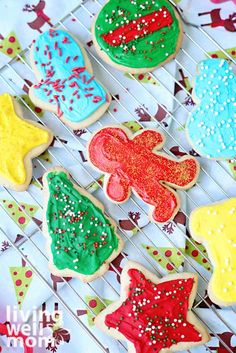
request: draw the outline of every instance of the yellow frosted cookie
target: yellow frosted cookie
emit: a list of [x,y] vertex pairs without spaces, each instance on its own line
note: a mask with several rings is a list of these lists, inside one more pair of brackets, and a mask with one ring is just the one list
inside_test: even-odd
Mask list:
[[209,257],[213,264],[214,269],[212,277],[209,284],[208,291],[209,296],[214,303],[226,306],[236,304],[236,198],[231,198],[231,199],[210,205],[201,207],[193,211],[190,217],[190,231],[193,238],[197,241],[204,244],[208,252]]
[[52,133],[38,123],[21,118],[19,113],[20,109],[18,104],[10,94],[7,93],[0,95],[0,185],[2,185],[17,191],[22,191],[26,190],[30,182],[32,175],[32,164],[31,159],[39,155],[47,149],[51,142],[53,137]]

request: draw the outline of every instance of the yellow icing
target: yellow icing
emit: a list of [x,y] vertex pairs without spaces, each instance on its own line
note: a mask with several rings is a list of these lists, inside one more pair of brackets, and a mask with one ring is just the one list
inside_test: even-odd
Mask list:
[[236,198],[232,198],[228,200],[220,203],[202,207],[193,212],[190,219],[190,226],[193,237],[198,241],[203,241],[208,251],[209,256],[213,264],[214,268],[210,286],[215,298],[222,302],[229,303],[236,303]]
[[28,153],[37,147],[43,144],[48,143],[50,136],[49,132],[33,125],[17,116],[14,109],[12,98],[9,94],[5,93],[5,94],[0,95],[0,176],[3,178],[16,185],[21,185],[25,183],[26,179],[26,171],[24,163],[24,160]]

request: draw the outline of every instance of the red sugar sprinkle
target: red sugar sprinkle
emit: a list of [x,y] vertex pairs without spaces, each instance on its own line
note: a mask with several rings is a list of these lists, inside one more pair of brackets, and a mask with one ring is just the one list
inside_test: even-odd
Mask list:
[[47,45],[45,45],[46,50],[48,51],[49,50],[49,46]]
[[77,95],[76,98],[79,99],[80,97],[80,95]]
[[73,104],[73,99],[70,99],[70,104]]
[[94,78],[94,76],[91,77],[91,78],[87,80],[86,84],[89,84]]
[[73,96],[77,94],[78,92],[78,90],[76,90],[73,92]]
[[86,77],[87,76],[83,75],[82,80],[83,83],[85,83],[86,79]]
[[39,47],[37,45],[35,48],[36,51],[39,51]]
[[65,61],[67,64],[70,58],[70,56],[68,56]]
[[49,60],[51,60],[52,56],[50,51],[49,50],[48,55]]
[[75,71],[79,73],[83,72],[84,70],[85,72],[86,67],[75,67],[71,70],[74,72]]
[[49,102],[52,103],[53,101],[53,99],[50,99]]
[[58,47],[58,42],[56,40],[54,43],[54,49],[57,49]]
[[89,94],[85,94],[85,97],[89,97],[93,96],[91,93]]
[[78,59],[78,55],[76,55],[75,57],[74,55],[73,61],[76,61]]
[[62,52],[61,48],[58,48],[58,52],[59,56],[62,56]]
[[63,94],[61,97],[64,102],[65,100],[65,96]]
[[71,111],[74,109],[70,106],[69,109]]

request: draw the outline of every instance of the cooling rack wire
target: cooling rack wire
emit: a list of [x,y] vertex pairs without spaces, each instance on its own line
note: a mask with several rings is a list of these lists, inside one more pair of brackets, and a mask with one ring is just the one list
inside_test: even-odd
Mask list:
[[[35,224],[36,230],[30,235],[23,231],[24,239],[19,245],[13,242],[4,229],[0,225],[0,230],[10,244],[28,264],[43,283],[51,292],[66,311],[70,314],[72,319],[78,324],[88,337],[96,343],[99,351],[107,352],[107,348],[103,344],[63,298],[47,281],[43,275],[24,254],[21,248],[24,242],[29,242],[47,261],[47,256],[32,238],[37,231],[41,232],[41,226],[32,219]],[[22,82],[29,87],[28,83],[24,79],[17,63],[20,61],[24,64],[24,68],[32,75],[32,70],[29,64],[29,47],[0,69],[1,86],[11,94],[17,95],[23,105],[32,114],[33,118],[45,125],[45,120],[44,122],[18,93],[23,91],[18,82]],[[91,41],[90,27],[95,13],[94,5],[98,12],[105,0],[85,0],[72,11],[59,21],[56,27],[69,30],[71,20],[77,23],[78,31],[83,31]],[[129,74],[136,86],[137,91],[142,90],[154,102],[159,105],[179,128],[183,128],[183,124],[175,116],[181,108],[185,113],[189,111],[184,102],[176,97],[168,86],[157,78],[157,73],[149,73],[149,77],[159,84],[175,102],[175,108],[170,112],[162,103],[135,75]],[[202,28],[190,24],[184,19],[184,43],[189,43],[197,49],[200,54],[211,57],[201,43],[201,38],[215,46],[215,50],[222,53],[235,65],[235,60]],[[103,77],[119,87],[137,106],[142,104],[135,94],[129,91],[123,83],[116,77],[116,71],[102,62],[97,56],[92,47],[84,42],[88,57],[97,68]],[[185,45],[174,60],[178,68],[183,69],[190,79],[192,79],[199,59],[186,49],[189,45]],[[74,163],[79,165],[85,174],[101,189],[100,184],[86,164],[82,162],[77,153],[66,145],[59,137],[55,135],[55,141],[63,150],[68,157],[72,159]],[[196,303],[193,310],[197,316],[196,308],[202,303],[213,312],[216,318],[221,320],[231,334],[236,334],[229,323],[223,317],[221,311],[207,301],[207,296],[198,293]],[[145,259],[153,271],[161,276],[159,268],[144,252],[135,242],[118,224],[118,228],[126,243],[133,247],[138,254]],[[201,166],[201,173],[208,182],[213,184],[219,191],[223,198],[229,198],[229,194],[221,184],[205,166]],[[143,110],[149,115],[158,128],[159,124],[166,136],[178,145],[183,152],[187,152],[181,141],[177,141],[170,131],[149,112],[144,105]],[[85,145],[85,141],[77,136],[57,118],[55,114],[49,113],[53,124],[59,124],[78,146]],[[172,83],[180,87],[189,99],[191,94],[182,83],[178,81],[167,65],[159,69]],[[190,271],[196,272],[201,280],[206,284],[208,280],[202,272],[196,267],[196,263],[182,251],[178,249],[182,256]],[[122,205],[116,205],[117,209],[136,227],[141,235],[149,241],[150,245],[156,246],[144,228],[140,228],[127,213]],[[114,102],[129,116],[141,126],[143,126],[126,103],[121,100],[114,94],[112,97]],[[63,279],[64,283],[83,304],[90,313],[95,315],[94,311],[86,302],[80,294],[70,283]],[[198,183],[194,187],[206,196],[209,202],[214,202],[216,198],[208,191],[207,184]],[[235,182],[229,171],[223,163],[214,161],[213,162],[230,181]],[[106,304],[97,290],[92,283],[81,283],[81,286],[88,286],[91,292],[106,306]],[[175,243],[160,225],[154,224],[154,228],[166,238],[171,246],[175,247]],[[113,110],[109,109],[106,115],[110,124],[120,124]],[[229,345],[216,333],[212,331],[212,336],[216,337],[225,349],[230,353],[234,353]],[[119,293],[107,279],[105,274],[98,280],[103,282],[118,297]],[[181,235],[195,247],[197,246],[188,236],[181,226],[175,224]],[[63,165],[63,161],[49,148],[49,155],[57,165]],[[42,211],[42,203],[29,190],[25,192]],[[148,216],[142,205],[132,196],[131,201],[138,210]],[[200,206],[191,193],[184,192],[189,202],[195,207]],[[21,206],[14,193],[9,190],[2,188],[10,198],[14,200],[19,208]],[[160,249],[159,253],[161,257],[169,262],[177,272],[181,271]],[[33,163],[46,171],[48,167],[37,157]],[[95,125],[99,127],[106,125],[106,121],[102,118]],[[33,174],[33,182],[42,187],[41,181]],[[120,351],[127,351],[126,345],[119,341]],[[0,206],[8,218],[10,216],[9,211],[7,211],[0,202]],[[196,248],[202,256],[210,261],[201,249]],[[26,209],[21,209],[27,218],[31,218]],[[111,263],[113,271],[119,275],[119,270]],[[167,154],[174,155],[169,149],[163,148]],[[236,309],[232,307],[231,309],[236,319]],[[173,1],[169,0],[177,9],[182,12]],[[188,220],[190,215],[181,210]],[[128,256],[122,251],[123,256],[126,261]],[[205,344],[206,351],[213,351]],[[86,131],[91,132],[91,126]]]

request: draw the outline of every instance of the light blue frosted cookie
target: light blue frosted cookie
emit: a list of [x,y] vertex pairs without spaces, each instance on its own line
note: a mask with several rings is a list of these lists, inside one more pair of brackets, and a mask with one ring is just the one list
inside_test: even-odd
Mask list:
[[40,81],[30,88],[30,96],[32,101],[37,105],[43,108],[54,112],[68,125],[73,128],[79,128],[88,126],[104,114],[110,102],[110,97],[105,88],[98,82],[93,74],[90,62],[85,52],[78,42],[67,32],[60,30],[49,30],[40,35],[34,43],[32,47],[31,56],[31,63],[37,77]]
[[199,63],[199,72],[196,78],[194,92],[194,98],[197,104],[196,108],[191,113],[186,126],[189,139],[195,150],[202,156],[215,159],[230,159],[236,156],[236,77],[232,71],[227,61],[220,59],[209,59]]

